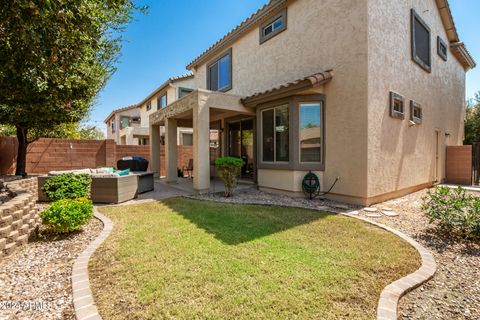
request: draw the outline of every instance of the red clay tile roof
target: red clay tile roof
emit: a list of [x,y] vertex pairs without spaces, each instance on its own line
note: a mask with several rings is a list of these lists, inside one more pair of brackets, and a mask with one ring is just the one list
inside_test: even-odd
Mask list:
[[136,108],[139,106],[136,104],[132,105],[131,105],[112,110],[108,117],[104,120],[104,123],[107,123],[110,118],[116,113],[132,109]]
[[144,99],[137,105],[140,107],[160,91],[162,90],[169,85],[176,82],[194,77],[193,73],[188,73],[186,74],[172,77],[167,80],[163,83],[156,89],[152,92]]
[[191,70],[200,64],[212,54],[216,52],[221,50],[249,30],[258,23],[264,18],[275,12],[279,8],[290,0],[270,0],[269,2],[259,9],[249,17],[243,21],[238,25],[206,50],[195,59],[187,65],[187,69]]
[[287,89],[294,87],[303,83],[310,87],[315,87],[323,84],[329,81],[333,78],[333,70],[327,70],[327,71],[316,73],[306,77],[299,79],[293,81],[270,89],[260,92],[253,94],[242,99],[242,103],[247,104],[253,100],[262,96],[269,94],[273,94],[279,91]]
[[470,54],[463,42],[461,42],[454,22],[451,10],[449,5],[448,0],[435,0],[445,29],[446,30],[451,49],[456,58],[460,61],[465,69],[472,69],[476,67],[476,62]]

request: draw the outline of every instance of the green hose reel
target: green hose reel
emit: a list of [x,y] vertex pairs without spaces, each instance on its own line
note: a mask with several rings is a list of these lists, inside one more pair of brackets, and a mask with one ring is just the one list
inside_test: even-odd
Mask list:
[[305,195],[309,197],[309,199],[311,199],[317,196],[318,196],[320,188],[320,182],[318,176],[314,173],[310,171],[305,175],[305,176],[302,181],[302,188]]

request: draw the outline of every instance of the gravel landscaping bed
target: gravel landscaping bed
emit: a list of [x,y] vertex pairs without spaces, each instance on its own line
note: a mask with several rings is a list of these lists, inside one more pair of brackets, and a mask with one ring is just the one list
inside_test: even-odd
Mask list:
[[75,319],[73,307],[71,283],[70,284],[71,271],[74,260],[103,229],[102,223],[94,217],[83,229],[83,231],[60,237],[47,237],[43,239],[31,239],[28,244],[0,262],[0,319]]
[[251,188],[238,190],[236,190],[233,197],[225,198],[222,192],[199,195],[191,196],[186,196],[195,199],[203,200],[218,201],[228,203],[247,204],[254,204],[271,205],[291,207],[300,207],[310,209],[322,210],[334,212],[342,212],[350,210],[358,210],[362,207],[351,205],[349,205],[325,199],[318,199],[310,200],[303,198],[296,198],[275,194],[265,192]]
[[[480,244],[473,242],[439,235],[428,222],[428,220],[421,210],[422,198],[426,194],[425,190],[372,206],[378,210],[374,212],[365,212],[362,207],[341,204],[332,201],[316,199],[312,201],[304,199],[271,194],[255,190],[240,190],[231,198],[224,198],[221,193],[195,196],[192,198],[233,203],[248,203],[299,207],[336,212],[348,212],[383,224],[399,230],[410,236],[428,249],[434,254],[437,264],[437,272],[433,279],[405,296],[400,300],[399,311],[400,319],[480,319]],[[381,209],[388,209],[384,212],[391,215],[399,214],[395,217],[386,216]]]
[[422,198],[426,194],[425,190],[397,199],[391,200],[375,206],[379,208],[386,206],[399,213],[398,217],[391,218],[383,216],[379,218],[368,218],[381,223],[395,228],[404,232],[419,242],[434,254],[437,264],[437,271],[434,278],[401,299],[400,304],[400,319],[480,319],[480,243],[439,235],[425,216],[421,210]]

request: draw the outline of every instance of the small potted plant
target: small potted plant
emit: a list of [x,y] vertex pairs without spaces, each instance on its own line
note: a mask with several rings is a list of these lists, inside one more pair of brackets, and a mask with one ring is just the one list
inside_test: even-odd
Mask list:
[[221,178],[224,182],[225,188],[224,196],[228,197],[232,196],[235,188],[237,186],[238,178],[240,174],[241,168],[244,164],[244,162],[242,159],[233,157],[220,157],[215,160],[215,164],[220,173]]

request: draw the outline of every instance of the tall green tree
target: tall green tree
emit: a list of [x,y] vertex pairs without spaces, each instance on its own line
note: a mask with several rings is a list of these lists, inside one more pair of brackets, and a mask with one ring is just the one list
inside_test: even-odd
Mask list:
[[17,158],[16,175],[25,175],[26,152],[28,144],[32,141],[30,131],[50,130],[59,124],[78,122],[86,116],[93,100],[115,69],[115,64],[118,58],[122,39],[121,35],[136,9],[145,10],[136,5],[133,0],[7,0],[0,3],[0,124],[14,125],[19,144]]
[[[101,140],[105,138],[104,132],[96,126],[87,124],[79,123],[63,123],[50,128],[41,130],[35,129],[31,129],[29,132],[29,136],[31,140],[35,140],[39,138],[54,138],[67,139],[90,140]],[[16,131],[15,127],[8,125],[0,125],[0,136],[16,136]]]
[[468,101],[467,102],[465,124],[465,137],[464,144],[468,145],[473,143],[480,142],[480,92],[477,92],[474,98]]

